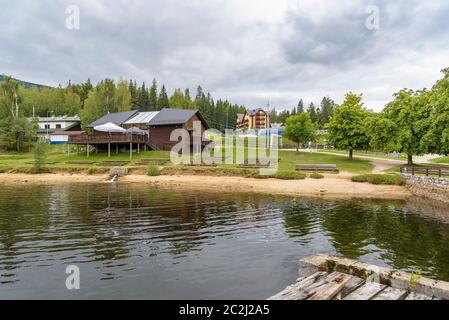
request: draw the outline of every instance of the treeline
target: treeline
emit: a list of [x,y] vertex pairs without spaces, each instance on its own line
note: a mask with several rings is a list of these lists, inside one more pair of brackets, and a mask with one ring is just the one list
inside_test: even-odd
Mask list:
[[291,110],[284,110],[278,113],[275,109],[270,112],[270,123],[281,123],[286,124],[288,118],[291,116],[299,115],[305,112],[309,113],[312,122],[319,128],[323,129],[330,119],[333,113],[334,108],[338,105],[329,97],[324,97],[321,101],[320,106],[316,107],[312,101],[307,108],[305,108],[303,99],[300,99],[296,107]]
[[84,127],[93,121],[108,113],[132,110],[147,111],[156,111],[166,108],[191,109],[199,109],[211,127],[222,131],[226,128],[235,128],[236,114],[245,110],[244,106],[233,104],[226,100],[215,100],[199,86],[193,99],[188,89],[182,90],[178,88],[169,96],[164,84],[159,88],[155,78],[148,89],[145,83],[138,85],[135,80],[121,80],[117,82],[110,79],[103,80],[94,85],[88,79],[85,83],[75,84],[70,83],[65,87],[59,86],[55,88],[41,88],[35,87],[29,88],[23,87],[10,77],[6,77],[1,85],[3,90],[0,97],[0,116],[5,119],[13,116],[9,108],[10,101],[14,100],[17,104],[17,117],[36,117],[59,116],[65,115],[69,116],[80,115]]
[[430,89],[414,90],[404,89],[394,94],[394,100],[388,103],[382,112],[376,114],[364,107],[361,94],[348,93],[343,104],[334,110],[334,114],[327,126],[329,130],[328,137],[331,144],[336,148],[348,150],[351,158],[354,150],[382,150],[386,152],[398,152],[408,155],[408,165],[413,164],[413,155],[422,155],[428,153],[443,154],[447,155],[449,151],[449,68],[442,70],[444,76]]

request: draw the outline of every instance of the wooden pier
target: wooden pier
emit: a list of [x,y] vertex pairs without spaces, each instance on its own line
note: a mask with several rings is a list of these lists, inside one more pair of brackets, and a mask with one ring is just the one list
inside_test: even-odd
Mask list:
[[420,276],[391,269],[362,263],[358,261],[324,255],[320,254],[303,259],[299,263],[299,271],[300,277],[297,282],[276,295],[272,296],[269,300],[449,300],[449,282],[434,280]]

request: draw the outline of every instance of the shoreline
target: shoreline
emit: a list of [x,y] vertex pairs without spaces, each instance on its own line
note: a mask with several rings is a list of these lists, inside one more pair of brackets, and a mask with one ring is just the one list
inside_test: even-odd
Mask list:
[[[344,176],[326,175],[324,179],[287,180],[269,179],[261,179],[227,176],[187,175],[169,175],[151,176],[136,174],[132,174],[119,178],[118,183],[140,183],[160,187],[218,192],[253,193],[270,194],[292,196],[300,196],[347,199],[355,198],[403,200],[409,198],[413,194],[404,186],[378,185],[353,182]],[[98,183],[105,183],[109,176],[108,174],[91,175],[83,174],[56,173],[38,174],[2,173],[0,177],[0,185],[24,185],[28,184],[39,185]]]

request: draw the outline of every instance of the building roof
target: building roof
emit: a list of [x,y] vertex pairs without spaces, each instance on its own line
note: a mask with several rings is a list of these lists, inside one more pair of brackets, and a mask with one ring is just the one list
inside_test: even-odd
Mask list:
[[261,108],[257,108],[259,109],[247,110],[248,115],[250,116],[254,116],[257,112],[262,111],[267,114],[267,112]]
[[80,122],[80,120],[79,116],[55,116],[51,117],[37,117],[33,118],[33,117],[28,118],[29,121],[31,121],[35,119],[39,122]]
[[138,111],[134,110],[133,111],[129,111],[116,113],[110,113],[95,121],[86,127],[91,128],[111,122],[119,126],[126,122],[129,119],[138,113]]
[[160,112],[156,111],[154,112],[139,112],[135,115],[124,122],[124,124],[132,124],[130,125],[139,124],[147,124]]
[[164,108],[148,123],[151,125],[168,125],[183,124],[185,123],[196,114],[197,114],[202,121],[207,125],[206,121],[204,119],[198,110],[192,109],[178,109]]

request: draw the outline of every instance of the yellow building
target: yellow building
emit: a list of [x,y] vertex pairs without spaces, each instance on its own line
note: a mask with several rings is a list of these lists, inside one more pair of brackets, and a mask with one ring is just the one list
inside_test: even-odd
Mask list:
[[269,113],[259,107],[258,109],[252,110],[248,110],[243,114],[237,114],[236,123],[236,129],[244,131],[247,130],[257,130],[270,128],[270,124]]

